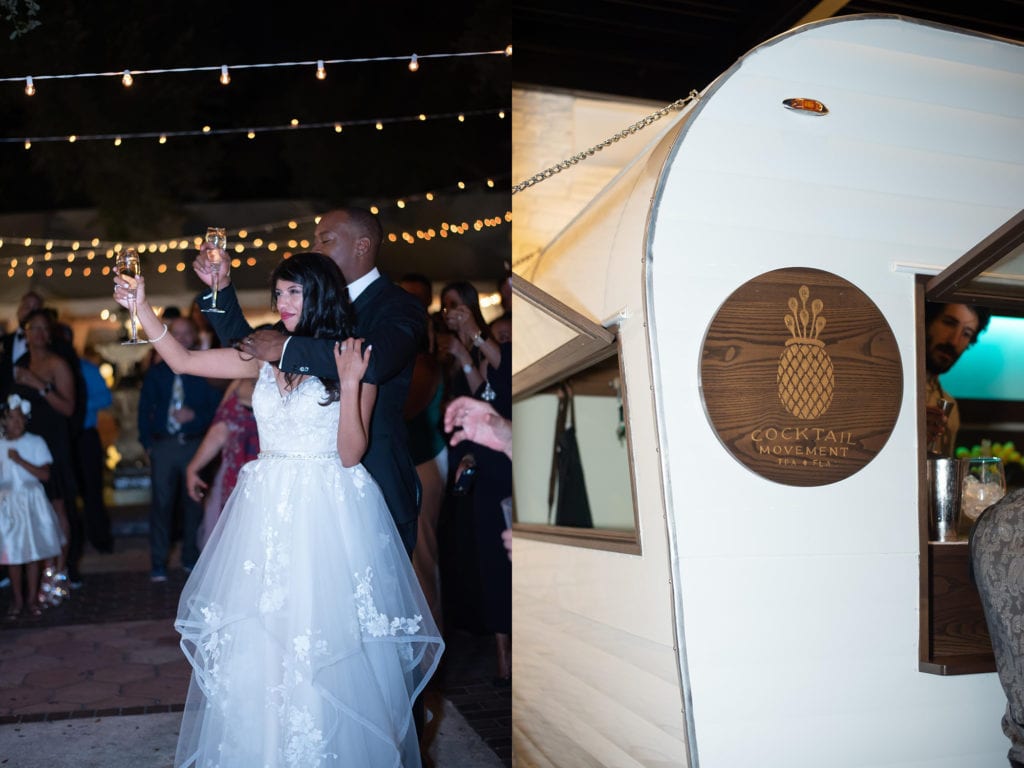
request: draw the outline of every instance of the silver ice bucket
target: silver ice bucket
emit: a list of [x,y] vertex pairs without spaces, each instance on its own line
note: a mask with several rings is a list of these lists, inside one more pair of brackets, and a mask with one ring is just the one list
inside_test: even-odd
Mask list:
[[958,540],[958,528],[960,521],[963,483],[970,460],[939,457],[927,459],[927,480],[929,492],[929,503],[928,516],[930,541],[946,542]]

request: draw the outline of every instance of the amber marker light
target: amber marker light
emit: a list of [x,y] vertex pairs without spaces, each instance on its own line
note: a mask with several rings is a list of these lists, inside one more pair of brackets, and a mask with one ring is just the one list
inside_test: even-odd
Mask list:
[[794,111],[815,115],[827,115],[829,112],[828,108],[821,102],[815,99],[799,98],[787,98],[781,103],[787,108]]

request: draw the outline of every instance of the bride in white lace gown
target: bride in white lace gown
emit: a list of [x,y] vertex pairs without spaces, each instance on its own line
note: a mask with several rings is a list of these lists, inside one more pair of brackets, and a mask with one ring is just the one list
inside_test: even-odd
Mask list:
[[[244,466],[226,507],[183,591],[175,624],[193,671],[178,744],[175,766],[219,767],[418,766],[421,760],[410,705],[436,668],[444,647],[378,487],[357,460],[363,455],[375,388],[358,383],[372,350],[360,355],[359,340],[348,339],[336,352],[340,385],[311,378],[289,380],[272,365],[244,358],[233,349],[187,351],[166,334],[145,299],[143,280],[138,281],[138,312],[142,326],[174,371],[227,378],[260,375],[252,398],[262,449],[258,459]],[[307,335],[337,335],[330,302],[345,303],[340,273],[331,261],[316,254],[297,254],[275,270],[274,302],[287,329]],[[115,299],[127,304],[126,279],[118,278]],[[332,403],[330,389],[340,390]]]

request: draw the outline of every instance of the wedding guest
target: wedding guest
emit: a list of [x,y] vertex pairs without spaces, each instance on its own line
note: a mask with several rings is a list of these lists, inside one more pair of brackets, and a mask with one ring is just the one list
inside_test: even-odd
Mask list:
[[453,334],[450,338],[448,351],[460,367],[465,381],[465,391],[452,394],[474,394],[486,381],[480,367],[485,359],[496,368],[500,363],[500,347],[490,336],[489,327],[483,317],[479,303],[479,295],[471,283],[460,281],[447,284],[441,291],[442,312],[447,326]]
[[[451,433],[450,444],[456,445],[465,440],[477,443],[502,453],[512,459],[512,421],[504,418],[487,402],[468,397],[459,397],[452,401],[445,410],[444,428],[447,433]],[[511,559],[511,527],[507,527],[502,533],[501,537],[509,558]]]
[[[58,517],[65,542],[71,539],[70,515],[77,515],[72,440],[71,419],[75,411],[76,399],[75,377],[70,364],[52,348],[55,331],[53,314],[42,307],[29,312],[23,323],[28,349],[15,366],[13,392],[31,403],[32,418],[28,429],[45,440],[53,460],[46,487],[47,495]],[[66,544],[51,564],[42,586],[52,603],[58,603],[68,596],[68,547]]]
[[[202,514],[202,507],[189,496],[186,484],[186,469],[213,418],[222,393],[200,376],[175,373],[162,357],[162,346],[153,344],[161,356],[160,362],[151,366],[144,377],[139,397],[138,416],[139,440],[148,453],[151,469],[150,540],[151,582],[166,582],[171,540],[171,529],[175,507],[180,504],[182,525],[181,565],[187,573],[192,570],[198,557],[197,531]],[[197,334],[194,323],[187,316],[171,319],[168,331],[178,344],[189,350],[196,346]]]
[[49,478],[52,457],[45,441],[37,435],[26,432],[26,424],[31,414],[31,403],[12,394],[0,408],[0,520],[0,563],[8,565],[12,589],[12,598],[6,613],[7,620],[13,620],[26,611],[30,616],[39,617],[43,610],[37,599],[40,586],[40,572],[42,561],[58,556],[64,540],[56,514],[46,495],[43,485]]
[[[477,610],[483,629],[494,634],[497,664],[496,685],[509,685],[511,676],[511,567],[506,555],[502,537],[507,527],[501,501],[511,496],[511,463],[508,456],[484,446],[457,443],[449,453],[450,476],[448,488],[453,497],[451,514],[455,522],[461,563],[467,570],[464,575],[475,575],[479,589]],[[464,371],[468,390],[474,397],[490,403],[503,418],[511,417],[511,340],[498,344],[482,316],[476,291],[470,283],[458,282],[446,285],[441,294],[446,323],[453,334],[449,349]]]
[[[97,427],[99,411],[112,407],[112,394],[95,361],[95,350],[89,347],[79,362],[86,391],[86,411],[81,431],[75,440],[76,474],[79,494],[81,496],[86,538],[98,552],[107,553],[113,552],[113,540],[109,515],[103,499],[104,453]],[[76,583],[72,577],[72,587]]]
[[[198,536],[199,549],[204,548],[218,521],[225,502],[235,487],[242,466],[258,457],[259,439],[252,404],[252,396],[255,383],[254,379],[236,379],[229,386],[214,416],[212,423],[186,469],[186,487],[191,498],[202,505],[204,512]],[[208,484],[200,474],[218,455],[220,459],[212,481]]]
[[[404,413],[410,451],[422,489],[416,544],[413,554],[413,565],[438,627],[443,627],[441,592],[440,556],[438,530],[441,508],[448,471],[447,462],[447,450],[441,427],[441,408],[444,391],[442,371],[431,344],[434,335],[430,332],[417,356]],[[417,298],[426,312],[432,302],[432,288],[429,279],[419,273],[402,276],[400,286]]]

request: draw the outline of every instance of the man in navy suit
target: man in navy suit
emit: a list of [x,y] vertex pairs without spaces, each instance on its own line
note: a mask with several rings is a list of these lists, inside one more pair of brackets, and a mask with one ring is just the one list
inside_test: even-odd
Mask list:
[[41,296],[33,291],[29,291],[21,297],[16,313],[19,326],[13,331],[3,336],[0,340],[0,396],[6,396],[13,383],[13,368],[18,359],[27,352],[27,343],[24,332],[21,326],[28,314],[33,311],[42,307],[44,302]]
[[[427,317],[419,301],[386,278],[376,269],[376,258],[384,235],[377,217],[362,208],[342,208],[323,214],[315,230],[313,251],[331,258],[339,267],[347,283],[356,319],[355,334],[373,347],[364,381],[379,386],[371,421],[368,447],[362,463],[380,486],[406,550],[410,555],[415,545],[420,489],[418,477],[409,452],[403,412],[417,353],[426,334]],[[276,362],[282,371],[337,379],[332,341],[286,335],[277,329],[254,332],[242,315],[228,275],[228,257],[221,262],[218,304],[226,313],[206,315],[225,346],[241,338],[241,348],[261,360]],[[212,282],[212,268],[206,254],[210,247],[204,243],[194,264],[197,275],[208,285]],[[201,309],[209,306],[210,296],[199,298]]]

